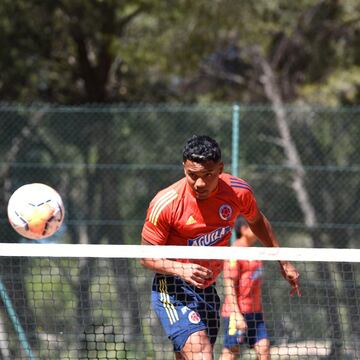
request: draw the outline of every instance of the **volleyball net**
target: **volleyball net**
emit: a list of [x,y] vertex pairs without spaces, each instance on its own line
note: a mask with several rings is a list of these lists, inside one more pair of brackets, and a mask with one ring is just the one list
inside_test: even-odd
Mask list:
[[[262,300],[264,316],[271,347],[271,359],[360,358],[360,249],[263,248],[205,247],[115,245],[22,244],[1,244],[0,246],[0,359],[124,359],[165,360],[174,358],[172,345],[165,333],[151,305],[151,293],[154,274],[139,263],[141,258],[166,259],[242,260],[262,260],[263,270]],[[290,297],[290,286],[280,273],[278,260],[290,260],[301,274],[300,282],[302,297]],[[218,359],[222,351],[224,339],[224,323],[220,318],[220,327],[214,350],[214,359]],[[255,359],[254,350],[245,345],[241,345],[242,359]],[[224,299],[224,282],[221,274],[217,280],[216,287],[221,303]],[[172,296],[163,289],[164,296]]]

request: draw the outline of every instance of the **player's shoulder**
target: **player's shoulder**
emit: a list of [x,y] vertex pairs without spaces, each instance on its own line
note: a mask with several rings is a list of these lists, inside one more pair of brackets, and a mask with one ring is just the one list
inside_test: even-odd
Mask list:
[[148,219],[150,223],[157,225],[159,219],[164,217],[170,216],[174,208],[176,208],[177,201],[181,196],[183,185],[182,180],[181,180],[159,191],[152,200],[148,208]]
[[182,179],[165,188],[159,191],[154,197],[151,202],[152,206],[161,206],[161,208],[163,208],[174,201],[179,198],[184,190],[185,186],[185,179]]
[[250,186],[248,182],[236,176],[232,175],[228,173],[223,173],[220,175],[220,179],[226,183],[229,186],[236,192],[249,192],[253,193],[253,190],[251,186]]

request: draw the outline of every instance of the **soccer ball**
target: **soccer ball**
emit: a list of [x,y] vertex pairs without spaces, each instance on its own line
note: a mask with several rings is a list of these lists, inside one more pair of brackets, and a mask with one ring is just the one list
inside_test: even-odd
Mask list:
[[64,218],[64,208],[62,200],[59,194],[51,187],[47,185],[39,183],[30,183],[22,186],[15,191],[9,199],[7,211],[9,221],[13,228],[21,235],[30,239],[41,239],[46,238],[54,234],[60,227]]

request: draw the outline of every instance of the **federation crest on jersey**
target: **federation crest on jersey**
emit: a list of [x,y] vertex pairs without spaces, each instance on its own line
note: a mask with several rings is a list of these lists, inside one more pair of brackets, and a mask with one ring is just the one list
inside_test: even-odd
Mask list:
[[231,217],[233,212],[232,207],[226,204],[222,205],[221,205],[219,209],[219,215],[222,220],[229,220]]
[[201,319],[199,314],[196,312],[195,311],[191,311],[188,315],[188,318],[190,322],[194,324],[198,324],[199,323]]

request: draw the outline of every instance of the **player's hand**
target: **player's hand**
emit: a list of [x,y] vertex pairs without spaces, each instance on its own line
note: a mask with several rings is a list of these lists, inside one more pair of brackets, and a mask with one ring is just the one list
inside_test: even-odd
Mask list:
[[199,288],[205,288],[207,285],[207,281],[212,278],[213,274],[212,271],[200,265],[191,263],[182,263],[180,268],[179,275],[182,279],[191,284]]
[[280,261],[280,266],[281,272],[284,278],[288,281],[292,288],[291,293],[290,291],[290,296],[292,296],[296,293],[299,297],[301,296],[301,292],[299,284],[299,279],[300,275],[293,265],[290,262],[286,261]]

